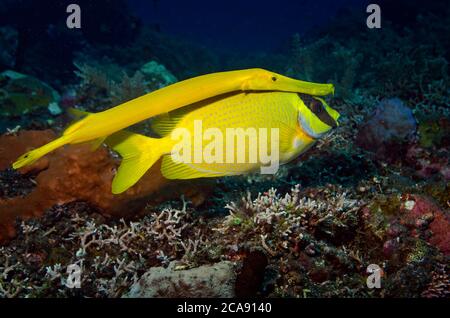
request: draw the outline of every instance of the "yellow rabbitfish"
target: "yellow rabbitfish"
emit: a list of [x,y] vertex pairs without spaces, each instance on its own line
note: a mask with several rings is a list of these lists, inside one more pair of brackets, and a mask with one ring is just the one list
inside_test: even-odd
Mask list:
[[[226,94],[197,103],[156,118],[153,125],[154,130],[163,137],[153,138],[125,131],[116,133],[106,139],[106,143],[121,155],[123,160],[113,181],[112,193],[121,193],[136,183],[159,158],[163,157],[161,168],[163,176],[169,179],[187,179],[205,177],[213,177],[243,174],[271,164],[266,158],[277,160],[276,164],[288,162],[310,147],[314,142],[333,127],[337,126],[338,113],[330,107],[320,98],[288,92],[254,92]],[[174,155],[181,153],[185,160],[175,160]],[[238,140],[244,141],[243,146]],[[177,153],[174,149],[181,150]]]

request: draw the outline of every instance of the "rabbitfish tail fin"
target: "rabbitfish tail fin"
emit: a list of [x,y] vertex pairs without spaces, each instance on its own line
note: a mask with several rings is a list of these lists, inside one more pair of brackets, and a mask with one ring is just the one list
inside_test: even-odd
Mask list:
[[15,170],[25,166],[29,165],[33,163],[40,158],[52,151],[68,143],[69,142],[67,136],[62,136],[36,149],[30,151],[26,153],[21,156],[14,162],[12,166]]
[[166,139],[151,138],[138,134],[127,131],[120,131],[108,137],[105,141],[105,143],[120,154],[122,158],[121,164],[112,183],[112,193],[117,194],[122,193],[135,184],[145,173],[164,153]]

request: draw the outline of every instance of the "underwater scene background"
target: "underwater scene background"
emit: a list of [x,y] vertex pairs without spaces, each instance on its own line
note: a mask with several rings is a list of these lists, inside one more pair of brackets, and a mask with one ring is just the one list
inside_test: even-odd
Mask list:
[[[381,9],[381,28],[368,28],[368,0],[264,1],[176,1],[104,0],[100,1],[0,0],[0,297],[403,297],[450,297],[449,267],[450,243],[450,175],[449,156],[450,134],[450,88],[449,84],[450,10],[447,1],[375,1]],[[327,98],[328,104],[341,113],[340,126],[295,160],[281,167],[275,175],[250,174],[241,176],[169,181],[162,176],[157,163],[138,183],[122,195],[111,194],[111,182],[121,159],[105,145],[93,152],[90,145],[72,145],[55,150],[32,165],[16,171],[10,166],[19,156],[56,138],[72,120],[66,111],[72,107],[91,112],[99,112],[181,80],[207,73],[257,67],[298,79],[336,85],[335,94]],[[76,2],[81,10],[81,28],[67,28],[67,5]],[[148,121],[133,126],[135,132],[152,135]],[[79,285],[74,285],[71,268],[80,269]],[[382,285],[371,284],[370,275],[376,270]]]

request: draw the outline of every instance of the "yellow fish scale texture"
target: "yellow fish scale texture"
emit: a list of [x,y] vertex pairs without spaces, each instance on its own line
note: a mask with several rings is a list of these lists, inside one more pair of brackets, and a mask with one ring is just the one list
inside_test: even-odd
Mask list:
[[[260,154],[261,144],[265,145],[263,152],[271,155],[272,137],[272,129],[276,129],[278,133],[279,155],[281,162],[287,161],[302,151],[312,140],[308,139],[298,140],[303,137],[299,131],[298,121],[299,107],[299,98],[297,94],[285,92],[256,92],[252,93],[239,93],[226,98],[216,100],[206,106],[200,107],[188,113],[176,124],[175,129],[180,128],[187,129],[190,133],[191,155],[192,162],[187,165],[198,171],[233,175],[254,170],[262,166]],[[205,161],[205,150],[209,147],[217,147],[222,144],[222,155],[214,158],[223,160],[219,162]],[[207,140],[202,138],[207,130],[212,128],[221,134],[222,142],[218,141],[215,133]],[[245,159],[238,161],[238,155],[239,147],[245,151]],[[230,151],[232,145],[232,161],[227,155]],[[216,155],[216,149],[208,153]],[[230,139],[234,138],[234,144],[230,144]],[[236,134],[230,136],[230,129]],[[260,129],[265,130],[267,134],[261,133]],[[201,121],[201,132],[199,128],[199,121]],[[258,140],[252,139],[255,135]],[[201,137],[197,136],[200,131]]]

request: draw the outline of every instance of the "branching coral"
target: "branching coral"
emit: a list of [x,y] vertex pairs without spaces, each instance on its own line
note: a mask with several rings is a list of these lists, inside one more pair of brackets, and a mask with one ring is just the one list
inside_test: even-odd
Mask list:
[[[317,192],[302,189],[297,185],[289,192],[284,195],[279,195],[275,189],[271,189],[253,199],[250,195],[243,197],[240,203],[232,203],[227,206],[230,213],[221,224],[217,226],[214,230],[222,236],[233,237],[229,246],[231,255],[235,254],[232,249],[263,249],[268,256],[270,265],[286,275],[275,283],[274,293],[281,296],[299,296],[310,283],[309,279],[320,282],[336,274],[338,270],[330,264],[338,264],[342,268],[352,268],[356,266],[356,262],[352,259],[351,254],[345,247],[334,247],[348,241],[351,237],[351,231],[356,226],[358,218],[358,212],[363,204],[360,200],[351,197],[343,190],[332,186],[323,188]],[[291,268],[286,271],[298,271],[305,274],[303,278],[289,279],[289,272],[283,272],[284,268]],[[305,263],[299,263],[298,257],[305,257]],[[240,256],[235,255],[232,259]]]
[[[149,214],[138,221],[98,222],[99,215],[92,211],[88,214],[89,209],[84,203],[74,203],[53,208],[40,223],[32,219],[21,223],[19,230],[19,248],[28,251],[16,256],[11,247],[0,247],[0,297],[11,297],[29,295],[38,296],[52,288],[60,296],[71,295],[77,291],[65,287],[68,277],[67,266],[75,264],[81,267],[81,287],[92,296],[119,297],[134,283],[150,264],[166,266],[175,259],[179,265],[188,266],[208,244],[202,229],[198,227],[197,221],[191,219],[192,210],[184,203],[181,209],[167,207],[161,210],[148,209]],[[33,247],[28,246],[31,241]]]
[[[243,197],[240,206],[233,202],[227,206],[231,214],[225,218],[223,231],[231,227],[245,225],[247,229],[269,235],[274,238],[279,234],[285,238],[296,234],[299,235],[308,227],[309,222],[315,215],[318,219],[313,222],[320,223],[332,219],[339,224],[339,218],[349,215],[357,209],[360,203],[356,200],[347,198],[345,191],[327,200],[317,200],[307,197],[299,197],[300,187],[299,184],[292,189],[290,193],[286,193],[284,197],[278,194],[276,189],[271,189],[263,194],[258,194],[257,198],[252,200],[249,193],[247,197]],[[268,231],[269,228],[273,230]]]

